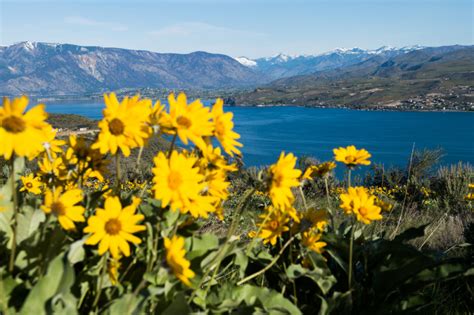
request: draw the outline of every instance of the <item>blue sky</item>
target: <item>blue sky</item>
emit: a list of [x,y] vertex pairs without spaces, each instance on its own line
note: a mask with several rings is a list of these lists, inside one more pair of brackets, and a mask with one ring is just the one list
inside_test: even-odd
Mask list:
[[394,46],[420,45],[433,46],[474,43],[473,0],[369,0],[363,1],[315,0],[311,1],[295,0],[239,0],[114,1],[110,0],[51,1],[37,0],[0,0],[0,46],[26,40],[151,50],[151,51],[185,53],[200,50],[237,56],[257,57],[274,55],[280,52],[291,54],[316,54],[340,47],[358,47],[372,49],[385,45]]

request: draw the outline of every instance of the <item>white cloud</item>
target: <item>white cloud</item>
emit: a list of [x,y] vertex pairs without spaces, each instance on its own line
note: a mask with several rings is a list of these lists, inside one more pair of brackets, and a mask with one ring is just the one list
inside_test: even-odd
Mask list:
[[121,24],[99,21],[80,16],[70,16],[63,18],[66,23],[75,25],[91,27],[99,27],[104,28],[108,30],[120,32],[129,30],[127,26]]

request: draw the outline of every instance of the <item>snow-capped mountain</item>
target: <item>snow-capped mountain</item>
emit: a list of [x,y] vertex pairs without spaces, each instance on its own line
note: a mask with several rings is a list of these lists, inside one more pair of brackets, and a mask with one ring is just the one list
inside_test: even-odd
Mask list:
[[[37,42],[23,42],[0,48],[0,95],[16,95],[24,93],[38,95],[79,94],[94,93],[125,88],[206,89],[237,88],[253,88],[280,79],[284,79],[295,76],[319,74],[326,75],[331,72],[342,73],[349,69],[358,69],[359,73],[365,73],[363,69],[373,69],[369,65],[380,68],[377,73],[384,74],[389,70],[394,58],[418,51],[422,54],[431,48],[416,46],[397,48],[385,46],[374,50],[366,50],[359,48],[338,48],[325,53],[314,55],[291,55],[280,53],[269,57],[254,59],[243,57],[233,58],[225,55],[202,52],[195,52],[187,54],[159,53],[149,51]],[[441,47],[435,49],[448,49]]]
[[185,88],[208,89],[248,86],[261,81],[257,73],[228,56],[203,52],[195,52],[186,54],[157,53],[148,51],[73,45],[35,42],[27,41],[0,48],[0,95],[16,95],[24,93],[39,95],[78,94],[111,90],[123,88],[140,88],[144,87],[163,88]]
[[254,59],[244,57],[234,58],[243,65],[258,71],[272,79],[276,79],[298,75],[310,74],[315,72],[335,69],[352,65],[365,61],[375,56],[379,56],[383,58],[389,58],[415,50],[421,49],[426,47],[417,45],[415,46],[409,46],[400,48],[385,46],[372,50],[368,50],[356,47],[352,48],[338,48],[321,54],[309,55],[289,55],[281,53],[273,56]]
[[253,67],[257,66],[257,62],[248,58],[244,57],[236,57],[235,60],[236,60],[243,65],[249,67]]

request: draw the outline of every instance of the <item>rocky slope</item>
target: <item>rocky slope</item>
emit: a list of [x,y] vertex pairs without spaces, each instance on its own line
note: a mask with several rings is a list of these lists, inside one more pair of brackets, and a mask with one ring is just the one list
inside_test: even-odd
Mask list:
[[23,42],[13,45],[0,48],[0,94],[14,95],[22,93],[41,95],[55,95],[92,93],[123,88],[138,88],[145,87],[168,88],[194,88],[207,89],[248,86],[256,82],[258,77],[253,70],[242,65],[234,59],[225,55],[196,52],[188,54],[166,54],[135,50],[95,47],[89,47],[65,44],[56,44]]

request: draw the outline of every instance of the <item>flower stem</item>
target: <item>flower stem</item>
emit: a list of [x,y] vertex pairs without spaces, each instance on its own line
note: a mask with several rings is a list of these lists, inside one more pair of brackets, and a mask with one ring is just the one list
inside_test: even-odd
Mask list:
[[349,291],[351,290],[352,286],[353,260],[353,249],[354,233],[356,225],[354,221],[352,224],[351,231],[349,249],[349,259],[348,278],[348,283]]
[[13,198],[13,226],[12,245],[9,263],[9,269],[8,269],[10,273],[13,271],[14,267],[16,252],[16,244],[17,226],[18,202],[15,181],[15,172],[14,163],[15,157],[16,156],[12,155],[11,160],[10,174],[11,182],[11,186]]
[[[228,230],[225,243],[221,246],[218,252],[215,257],[215,264],[211,263],[210,268],[207,269],[200,282],[197,288],[201,288],[205,280],[215,265],[215,269],[211,278],[207,283],[205,290],[205,294],[206,294],[214,278],[217,274],[217,270],[219,269],[222,259],[224,258],[226,253],[227,247],[237,227],[237,224],[240,219],[240,216],[242,212],[246,207],[248,201],[255,191],[255,189],[251,188],[246,191],[239,204],[236,208],[230,228]],[[194,290],[192,294],[188,300],[188,303],[192,301],[196,294],[196,290]]]
[[276,263],[283,253],[287,247],[291,244],[298,234],[297,232],[297,234],[293,235],[284,245],[280,250],[277,256],[267,265],[262,269],[241,280],[237,283],[237,285],[241,285],[250,280],[262,274],[269,269]]
[[139,172],[139,170],[142,154],[143,154],[144,146],[141,146],[139,150],[139,152],[136,163],[136,167],[135,171],[138,175]]
[[103,279],[105,277],[105,273],[107,269],[107,265],[108,253],[102,257],[101,265],[101,272],[98,281],[97,280],[96,295],[93,304],[92,309],[94,310],[97,308],[101,293],[102,289]]
[[256,239],[259,236],[263,226],[265,225],[268,220],[275,210],[276,209],[275,207],[271,207],[271,211],[269,211],[262,222],[263,223],[260,223],[259,227],[254,237],[247,248],[246,252],[246,256],[248,256],[253,248],[253,247],[255,244]]
[[335,229],[333,213],[331,207],[329,190],[328,183],[328,177],[326,174],[324,177],[326,195],[327,203],[327,208],[330,215],[331,227],[334,232]]
[[118,151],[115,157],[116,157],[116,162],[115,160],[116,166],[116,185],[117,195],[120,191],[121,185],[121,171],[120,158],[120,154]]
[[168,155],[168,159],[170,158],[174,148],[177,136],[177,133],[175,133],[172,139],[172,140],[169,150]]
[[351,171],[352,171],[350,167],[348,170],[348,188],[351,187]]
[[303,204],[305,210],[309,209],[308,208],[305,196],[304,195],[303,189],[302,188],[300,184],[299,188],[299,192],[301,196]]

